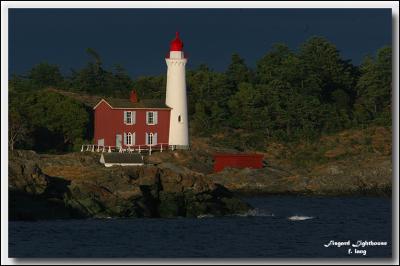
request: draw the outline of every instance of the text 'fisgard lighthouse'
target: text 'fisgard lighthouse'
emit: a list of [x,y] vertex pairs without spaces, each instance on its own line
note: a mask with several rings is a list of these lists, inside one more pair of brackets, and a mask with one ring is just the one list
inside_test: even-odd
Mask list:
[[185,70],[187,59],[183,51],[183,43],[179,37],[179,33],[176,33],[176,37],[170,44],[170,51],[165,59],[168,68],[167,73],[166,99],[140,99],[139,94],[134,88],[131,92],[129,96],[124,99],[102,98],[94,107],[94,138],[95,144],[90,148],[94,151],[96,145],[96,151],[109,152],[117,151],[122,152],[133,152],[153,151],[157,150],[162,151],[166,149],[189,149],[187,102]]
[[166,63],[168,67],[167,74],[166,97],[166,105],[171,107],[170,125],[169,132],[169,144],[174,146],[178,149],[185,149],[189,147],[188,126],[187,104],[185,68],[187,62],[183,50],[183,42],[179,39],[179,34],[177,31],[176,38],[171,42],[169,54],[166,59]]

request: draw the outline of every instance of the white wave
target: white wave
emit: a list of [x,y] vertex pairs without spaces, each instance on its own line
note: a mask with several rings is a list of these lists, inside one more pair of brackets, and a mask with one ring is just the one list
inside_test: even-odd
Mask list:
[[289,220],[294,221],[301,221],[306,220],[313,219],[316,217],[310,216],[301,216],[296,215],[288,217]]

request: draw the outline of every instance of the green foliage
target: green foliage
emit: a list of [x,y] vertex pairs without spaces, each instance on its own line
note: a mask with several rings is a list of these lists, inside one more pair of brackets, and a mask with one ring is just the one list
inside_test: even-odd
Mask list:
[[257,83],[263,84],[267,84],[273,81],[281,81],[286,82],[292,84],[297,84],[301,81],[302,75],[300,68],[300,60],[286,45],[282,44],[277,44],[273,46],[272,50],[263,57],[257,62],[256,73],[256,77]]
[[301,61],[302,73],[307,78],[302,88],[310,94],[319,97],[323,103],[332,102],[332,93],[338,89],[349,89],[352,83],[351,76],[346,66],[345,62],[341,59],[338,51],[334,45],[330,43],[325,39],[320,37],[313,37],[304,43],[300,48],[299,57]]
[[29,130],[27,126],[28,123],[25,117],[20,114],[14,106],[12,106],[9,111],[9,146],[10,150],[14,150],[14,147],[17,146],[17,147],[28,140],[27,135],[28,137],[29,131]]
[[12,75],[9,81],[9,91],[12,92],[31,91],[49,88],[50,87],[60,87],[64,86],[64,78],[60,71],[58,66],[49,64],[46,62],[42,62],[32,67],[26,76]]
[[392,79],[391,71],[392,53],[390,47],[384,47],[379,50],[375,59],[370,57],[366,57],[360,68],[361,70],[361,76],[357,83],[357,93],[358,97],[355,106],[355,118],[357,123],[363,125],[374,123],[387,126],[391,126],[391,101]]
[[231,62],[227,69],[226,73],[228,88],[233,92],[237,90],[240,83],[247,82],[251,82],[252,78],[252,74],[250,70],[245,63],[244,59],[242,59],[237,53],[233,53],[231,58]]
[[30,91],[38,89],[37,86],[35,86],[31,80],[23,77],[22,76],[12,75],[12,76],[9,81],[9,92],[11,93],[13,92]]
[[139,98],[146,99],[154,98],[155,99],[161,99],[165,97],[166,81],[166,80],[165,76],[154,76],[156,77],[148,76],[143,76],[133,81],[132,88],[136,89],[137,90],[138,96]]
[[194,134],[203,135],[206,133],[209,133],[210,127],[209,128],[209,123],[210,117],[206,114],[205,105],[204,103],[199,101],[195,105],[195,114],[192,119],[192,126],[193,132]]
[[252,130],[260,129],[263,122],[262,111],[262,101],[260,93],[256,90],[252,84],[248,83],[241,83],[238,87],[237,93],[233,95],[230,99],[228,104],[230,109],[231,117],[231,125],[236,128],[242,128]]
[[227,85],[227,80],[225,75],[220,73],[216,73],[212,71],[205,65],[200,65],[195,71],[188,71],[187,77],[188,97],[188,111],[192,127],[198,130],[194,130],[202,135],[217,131],[228,124],[229,116],[228,101],[231,95]]
[[[301,45],[297,51],[291,51],[286,44],[276,44],[258,61],[254,70],[250,69],[238,54],[234,53],[226,70],[221,73],[214,71],[204,64],[186,72],[190,134],[197,136],[211,136],[216,144],[244,150],[251,149],[263,150],[269,141],[300,142],[311,141],[324,134],[330,134],[344,129],[374,125],[391,126],[391,62],[392,54],[390,46],[380,49],[375,57],[367,57],[360,67],[352,65],[349,61],[343,59],[335,45],[321,37],[312,37]],[[79,149],[79,143],[90,142],[90,130],[85,130],[88,126],[88,111],[77,103],[57,94],[40,93],[41,89],[48,87],[63,87],[73,91],[99,95],[126,98],[132,89],[136,89],[140,98],[165,98],[166,76],[145,76],[132,80],[122,66],[116,65],[110,70],[105,69],[100,54],[89,48],[86,52],[90,59],[82,69],[72,71],[70,76],[63,78],[57,66],[44,63],[38,64],[25,76],[12,76],[9,83],[10,99],[10,120],[13,124],[13,130],[21,128],[21,134],[14,135],[16,145],[20,147],[33,147],[40,139],[59,138],[55,143],[62,143],[58,149]],[[308,155],[300,153],[299,158]]]
[[30,132],[31,143],[26,142],[20,143],[22,147],[33,148],[40,151],[63,151],[68,150],[78,141],[83,139],[86,135],[89,119],[89,115],[82,104],[72,99],[53,92],[40,91],[35,93],[19,93],[10,94],[10,101],[13,107],[10,110],[11,117],[15,121],[20,121],[24,128],[28,128]]
[[30,71],[28,75],[28,78],[32,83],[35,87],[41,88],[54,87],[58,87],[62,84],[64,79],[62,75],[58,66],[49,64],[47,62],[43,62],[33,67]]
[[84,68],[78,71],[72,70],[72,74],[68,79],[70,88],[75,91],[104,96],[125,97],[132,88],[133,83],[129,76],[121,65],[114,65],[114,71],[109,71],[103,68],[103,64],[100,56],[94,49],[88,48],[86,51],[91,59]]

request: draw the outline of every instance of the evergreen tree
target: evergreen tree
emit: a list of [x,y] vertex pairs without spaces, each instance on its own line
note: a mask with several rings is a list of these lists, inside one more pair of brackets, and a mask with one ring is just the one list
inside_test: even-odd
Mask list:
[[132,90],[133,86],[133,82],[126,71],[121,65],[118,64],[114,66],[115,72],[113,76],[112,77],[112,84],[111,86],[113,93],[112,95],[116,97],[122,98],[126,97],[127,93],[128,93]]
[[379,50],[375,59],[371,57],[367,57],[361,65],[361,76],[357,84],[357,94],[358,96],[356,101],[355,112],[356,121],[360,124],[367,124],[375,121],[384,125],[391,125],[391,94],[392,86],[391,63],[392,53],[390,47],[384,47]]
[[231,126],[238,128],[242,128],[246,130],[254,130],[260,128],[264,120],[260,116],[259,108],[262,106],[261,95],[254,87],[251,83],[242,83],[239,85],[239,89],[236,94],[232,96],[229,102],[230,111],[232,115],[231,120]]
[[[87,129],[89,120],[89,116],[83,104],[59,94],[51,92],[43,91],[26,95],[24,102],[19,111],[20,114],[27,118],[31,126],[36,133],[47,132],[55,139],[60,138],[61,142],[57,144],[61,149],[65,149],[71,146],[78,140],[84,139]],[[43,146],[55,140],[47,139],[43,139],[43,134],[36,143],[38,145]]]
[[231,94],[234,94],[238,89],[238,85],[241,83],[247,82],[247,83],[252,81],[252,74],[250,70],[245,63],[244,59],[242,59],[237,53],[233,53],[231,59],[231,63],[230,63],[226,72],[227,80],[228,87],[231,92]]
[[332,103],[333,101],[332,93],[336,90],[341,89],[345,92],[352,86],[352,82],[351,73],[346,64],[340,57],[339,52],[334,45],[330,43],[325,39],[321,37],[312,37],[301,46],[299,56],[302,68],[302,74],[306,77],[302,85],[302,92],[314,96],[319,97],[322,103]]
[[63,77],[60,71],[58,66],[49,64],[46,62],[44,62],[37,65],[36,65],[29,71],[28,78],[32,83],[34,86],[38,88],[57,87],[61,85],[63,81]]
[[[271,139],[286,141],[297,141],[314,138],[326,133],[331,133],[357,125],[366,126],[372,124],[390,126],[391,122],[392,54],[390,46],[379,50],[375,57],[367,57],[360,67],[355,66],[348,60],[343,60],[335,46],[322,37],[313,37],[303,43],[298,51],[291,51],[285,44],[277,44],[257,62],[254,76],[243,60],[238,54],[234,54],[226,71],[222,73],[214,71],[204,64],[187,72],[186,78],[188,94],[188,111],[191,134],[199,136],[214,136],[218,133],[224,133],[224,143],[231,147],[246,149],[263,149],[265,142]],[[127,98],[130,90],[136,89],[140,98],[161,99],[165,98],[166,76],[143,76],[132,80],[122,66],[116,64],[110,71],[104,68],[100,55],[94,49],[87,49],[90,60],[82,69],[71,71],[71,76],[64,78],[57,66],[44,63],[34,66],[26,76],[13,75],[9,81],[10,103],[10,147],[37,148],[37,144],[51,140],[58,145],[58,150],[64,150],[88,136],[87,131],[88,113],[82,105],[63,96],[42,91],[48,87],[66,87],[77,92],[86,92],[92,94],[122,98]]]
[[257,62],[256,73],[256,79],[257,83],[262,84],[267,84],[273,81],[284,81],[289,83],[293,85],[298,85],[301,79],[302,75],[300,65],[300,61],[297,57],[286,45],[282,44],[274,44],[272,51],[268,52],[262,59]]
[[166,82],[166,77],[164,76],[143,76],[136,79],[132,82],[132,88],[137,90],[139,98],[140,99],[163,99],[165,98]]
[[209,133],[210,129],[210,118],[206,113],[204,102],[200,101],[198,101],[195,105],[195,111],[193,115],[192,116],[192,121],[191,126],[194,134],[202,136],[202,135],[206,135]]

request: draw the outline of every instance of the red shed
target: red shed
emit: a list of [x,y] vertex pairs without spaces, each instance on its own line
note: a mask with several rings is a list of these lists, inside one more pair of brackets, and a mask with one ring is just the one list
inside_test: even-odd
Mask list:
[[222,153],[218,154],[214,154],[214,171],[217,172],[221,171],[225,168],[227,167],[238,168],[262,168],[263,166],[263,155],[261,154],[243,154],[245,153],[235,154]]

